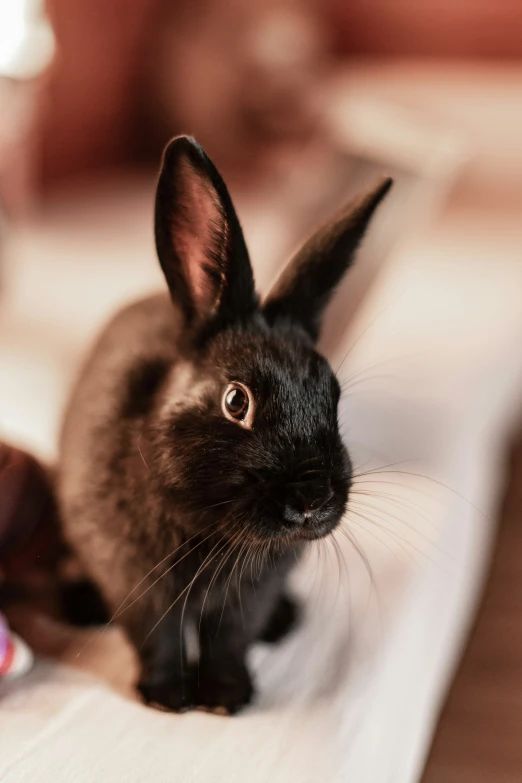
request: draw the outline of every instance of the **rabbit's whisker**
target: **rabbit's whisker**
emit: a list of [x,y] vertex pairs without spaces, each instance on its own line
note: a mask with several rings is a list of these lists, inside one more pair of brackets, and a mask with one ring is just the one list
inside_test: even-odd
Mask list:
[[[226,546],[228,542],[223,535],[212,548],[205,558],[192,579],[189,583],[163,613],[148,633],[144,640],[143,645],[181,598],[190,590],[197,579],[202,572]],[[216,551],[217,547],[221,544],[221,547]]]
[[89,638],[85,644],[79,651],[76,656],[77,658],[86,651],[89,645],[101,637],[115,621],[119,617],[145,595],[149,590],[175,567],[180,562],[192,552],[212,536],[212,532],[185,553],[185,555],[177,560],[155,580],[138,596],[129,604],[124,606],[130,597],[148,578],[153,572],[173,556],[182,548],[196,537],[213,525],[213,522],[186,540],[156,564],[132,589],[120,604],[111,617],[104,625],[93,634]]
[[[205,594],[200,613],[199,626],[199,631],[201,630],[201,626],[205,605],[213,587],[221,571],[226,563],[234,552],[238,543],[241,539],[241,535],[242,531],[238,531],[232,540],[232,543],[228,540],[229,550],[217,566],[212,577],[209,582]],[[188,597],[188,594],[185,600],[185,605]]]

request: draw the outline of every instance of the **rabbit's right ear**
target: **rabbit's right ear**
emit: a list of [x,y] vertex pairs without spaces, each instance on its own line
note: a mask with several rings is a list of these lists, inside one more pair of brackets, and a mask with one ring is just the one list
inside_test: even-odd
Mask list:
[[389,177],[378,182],[365,194],[348,205],[336,219],[332,220],[314,233],[283,269],[264,302],[263,309],[266,318],[270,324],[285,321],[301,326],[313,340],[317,340],[324,311],[335,289],[354,260],[354,256],[375,211],[390,189],[392,181]]
[[166,147],[156,193],[155,220],[155,237],[158,256],[173,300],[183,314],[187,326],[197,329],[213,326],[218,327],[248,318],[258,305],[250,262],[240,225],[224,181],[202,148],[191,137],[181,136],[172,140]]

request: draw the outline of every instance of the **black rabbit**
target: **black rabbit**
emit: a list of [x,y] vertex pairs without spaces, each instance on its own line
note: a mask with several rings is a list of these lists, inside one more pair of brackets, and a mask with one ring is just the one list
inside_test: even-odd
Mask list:
[[[157,188],[155,212],[156,248],[171,296],[157,295],[127,307],[106,327],[83,370],[67,411],[61,442],[59,497],[66,536],[138,651],[142,665],[139,689],[145,700],[175,711],[196,706],[232,713],[249,703],[255,690],[245,660],[247,649],[257,639],[277,639],[296,614],[285,592],[286,578],[305,542],[328,535],[339,523],[346,507],[351,478],[351,462],[339,434],[337,415],[340,387],[327,361],[314,349],[324,308],[349,265],[372,215],[392,183],[387,178],[312,237],[287,265],[265,300],[259,301],[241,228],[225,184],[209,158],[193,139],[179,136],[167,146]],[[198,662],[187,660],[187,628],[198,635]]]

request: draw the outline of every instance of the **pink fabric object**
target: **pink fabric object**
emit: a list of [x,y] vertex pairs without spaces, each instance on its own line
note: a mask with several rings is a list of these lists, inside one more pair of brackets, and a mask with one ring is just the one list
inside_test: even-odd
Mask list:
[[14,634],[10,630],[5,618],[0,612],[0,678],[7,677],[12,678],[23,675],[31,669],[33,662],[33,657],[32,653],[25,643]]

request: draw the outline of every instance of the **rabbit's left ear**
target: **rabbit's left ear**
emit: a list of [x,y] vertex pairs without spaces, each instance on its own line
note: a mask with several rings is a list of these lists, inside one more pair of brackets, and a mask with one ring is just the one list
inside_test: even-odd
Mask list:
[[165,150],[156,194],[155,217],[155,235],[157,252],[174,304],[182,311],[186,327],[198,330],[211,324],[219,326],[249,317],[258,305],[251,266],[241,227],[225,183],[212,162],[193,138],[182,136],[172,140]]
[[273,324],[279,321],[285,321],[297,324],[304,328],[315,342],[318,337],[323,313],[334,291],[348,268],[352,265],[357,248],[376,209],[390,189],[392,181],[389,177],[379,182],[363,196],[347,206],[338,218],[326,224],[313,235],[290,260],[268,294],[263,305],[263,311],[268,322]]

